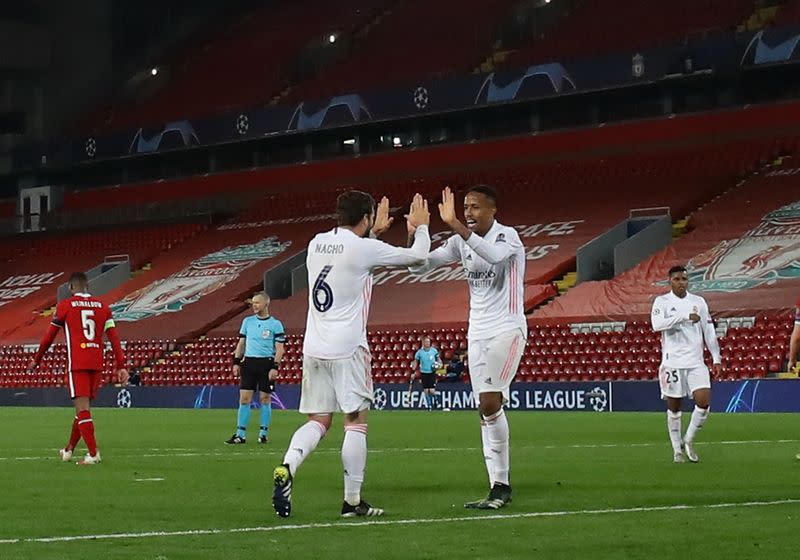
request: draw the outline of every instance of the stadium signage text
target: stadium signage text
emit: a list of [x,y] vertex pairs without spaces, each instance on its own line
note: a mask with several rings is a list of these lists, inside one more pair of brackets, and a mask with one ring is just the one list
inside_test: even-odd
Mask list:
[[[513,410],[585,411],[603,412],[610,410],[609,387],[607,383],[589,384],[572,383],[568,384],[537,385],[527,384],[513,388],[510,392],[506,408]],[[407,391],[407,387],[400,385],[382,385],[375,388],[373,407],[379,410],[387,409],[425,409],[427,405],[423,393],[418,390]],[[440,405],[451,410],[465,410],[478,408],[474,393],[469,386],[461,384],[440,384],[438,388]]]
[[62,271],[57,273],[43,273],[39,274],[11,276],[0,282],[0,306],[5,305],[14,300],[23,298],[37,291],[44,286],[51,285],[55,282],[55,280],[64,274]]

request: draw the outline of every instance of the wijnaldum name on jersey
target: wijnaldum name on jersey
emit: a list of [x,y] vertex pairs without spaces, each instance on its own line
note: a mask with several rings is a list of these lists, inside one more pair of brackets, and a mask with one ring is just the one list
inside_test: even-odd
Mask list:
[[102,302],[96,301],[74,300],[71,302],[71,307],[79,307],[100,308],[103,306]]

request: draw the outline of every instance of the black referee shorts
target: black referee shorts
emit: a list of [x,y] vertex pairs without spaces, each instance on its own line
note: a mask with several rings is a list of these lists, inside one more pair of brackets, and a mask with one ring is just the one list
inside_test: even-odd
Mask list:
[[434,389],[436,385],[436,373],[422,373],[422,371],[420,375],[423,389]]
[[246,357],[241,367],[240,384],[240,389],[253,391],[257,390],[267,393],[273,393],[275,388],[275,382],[269,379],[269,371],[274,367],[274,358],[256,358]]

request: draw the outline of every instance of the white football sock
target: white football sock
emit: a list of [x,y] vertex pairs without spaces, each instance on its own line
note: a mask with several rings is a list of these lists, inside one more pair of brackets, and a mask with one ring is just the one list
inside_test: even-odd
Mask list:
[[682,424],[682,411],[673,412],[667,409],[667,422],[668,432],[674,453],[682,452],[682,440],[681,436]]
[[498,412],[484,419],[487,425],[488,438],[490,446],[490,451],[492,459],[492,467],[493,483],[498,483],[509,485],[510,456],[509,451],[509,426],[503,409],[501,408]]
[[489,440],[489,430],[488,425],[485,420],[481,417],[480,426],[481,424],[481,433],[483,454],[488,475],[489,481],[489,487],[492,488],[494,476],[493,473],[493,465],[491,447]]
[[706,421],[710,412],[710,408],[701,408],[696,405],[692,413],[690,423],[687,429],[685,437],[685,441],[689,443],[693,443],[698,431],[702,428]]
[[283,463],[289,466],[290,473],[294,476],[297,470],[304,460],[312,453],[328,429],[318,421],[310,420],[299,428],[293,435],[286,453],[284,459]]
[[358,505],[361,500],[361,489],[364,479],[367,455],[367,424],[352,424],[346,426],[341,454],[344,471],[344,498],[347,503],[354,506]]

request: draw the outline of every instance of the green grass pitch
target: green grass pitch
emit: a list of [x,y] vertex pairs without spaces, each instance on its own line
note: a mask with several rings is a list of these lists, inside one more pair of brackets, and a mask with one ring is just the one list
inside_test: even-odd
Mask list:
[[235,423],[235,410],[96,409],[94,414],[104,463],[94,468],[59,462],[56,452],[66,439],[71,413],[67,408],[0,408],[0,559],[87,558],[127,559],[266,558],[274,559],[541,558],[798,558],[800,554],[800,460],[800,415],[713,414],[698,438],[699,464],[673,465],[663,413],[510,413],[514,502],[498,512],[463,510],[463,502],[483,496],[488,491],[475,412],[372,412],[370,419],[370,452],[364,498],[387,511],[383,518],[344,520],[339,517],[342,498],[341,417],[296,477],[291,519],[277,519],[270,505],[271,471],[281,460],[290,435],[304,419],[293,410],[274,413],[271,443],[257,446],[254,436],[245,446],[223,446]]

